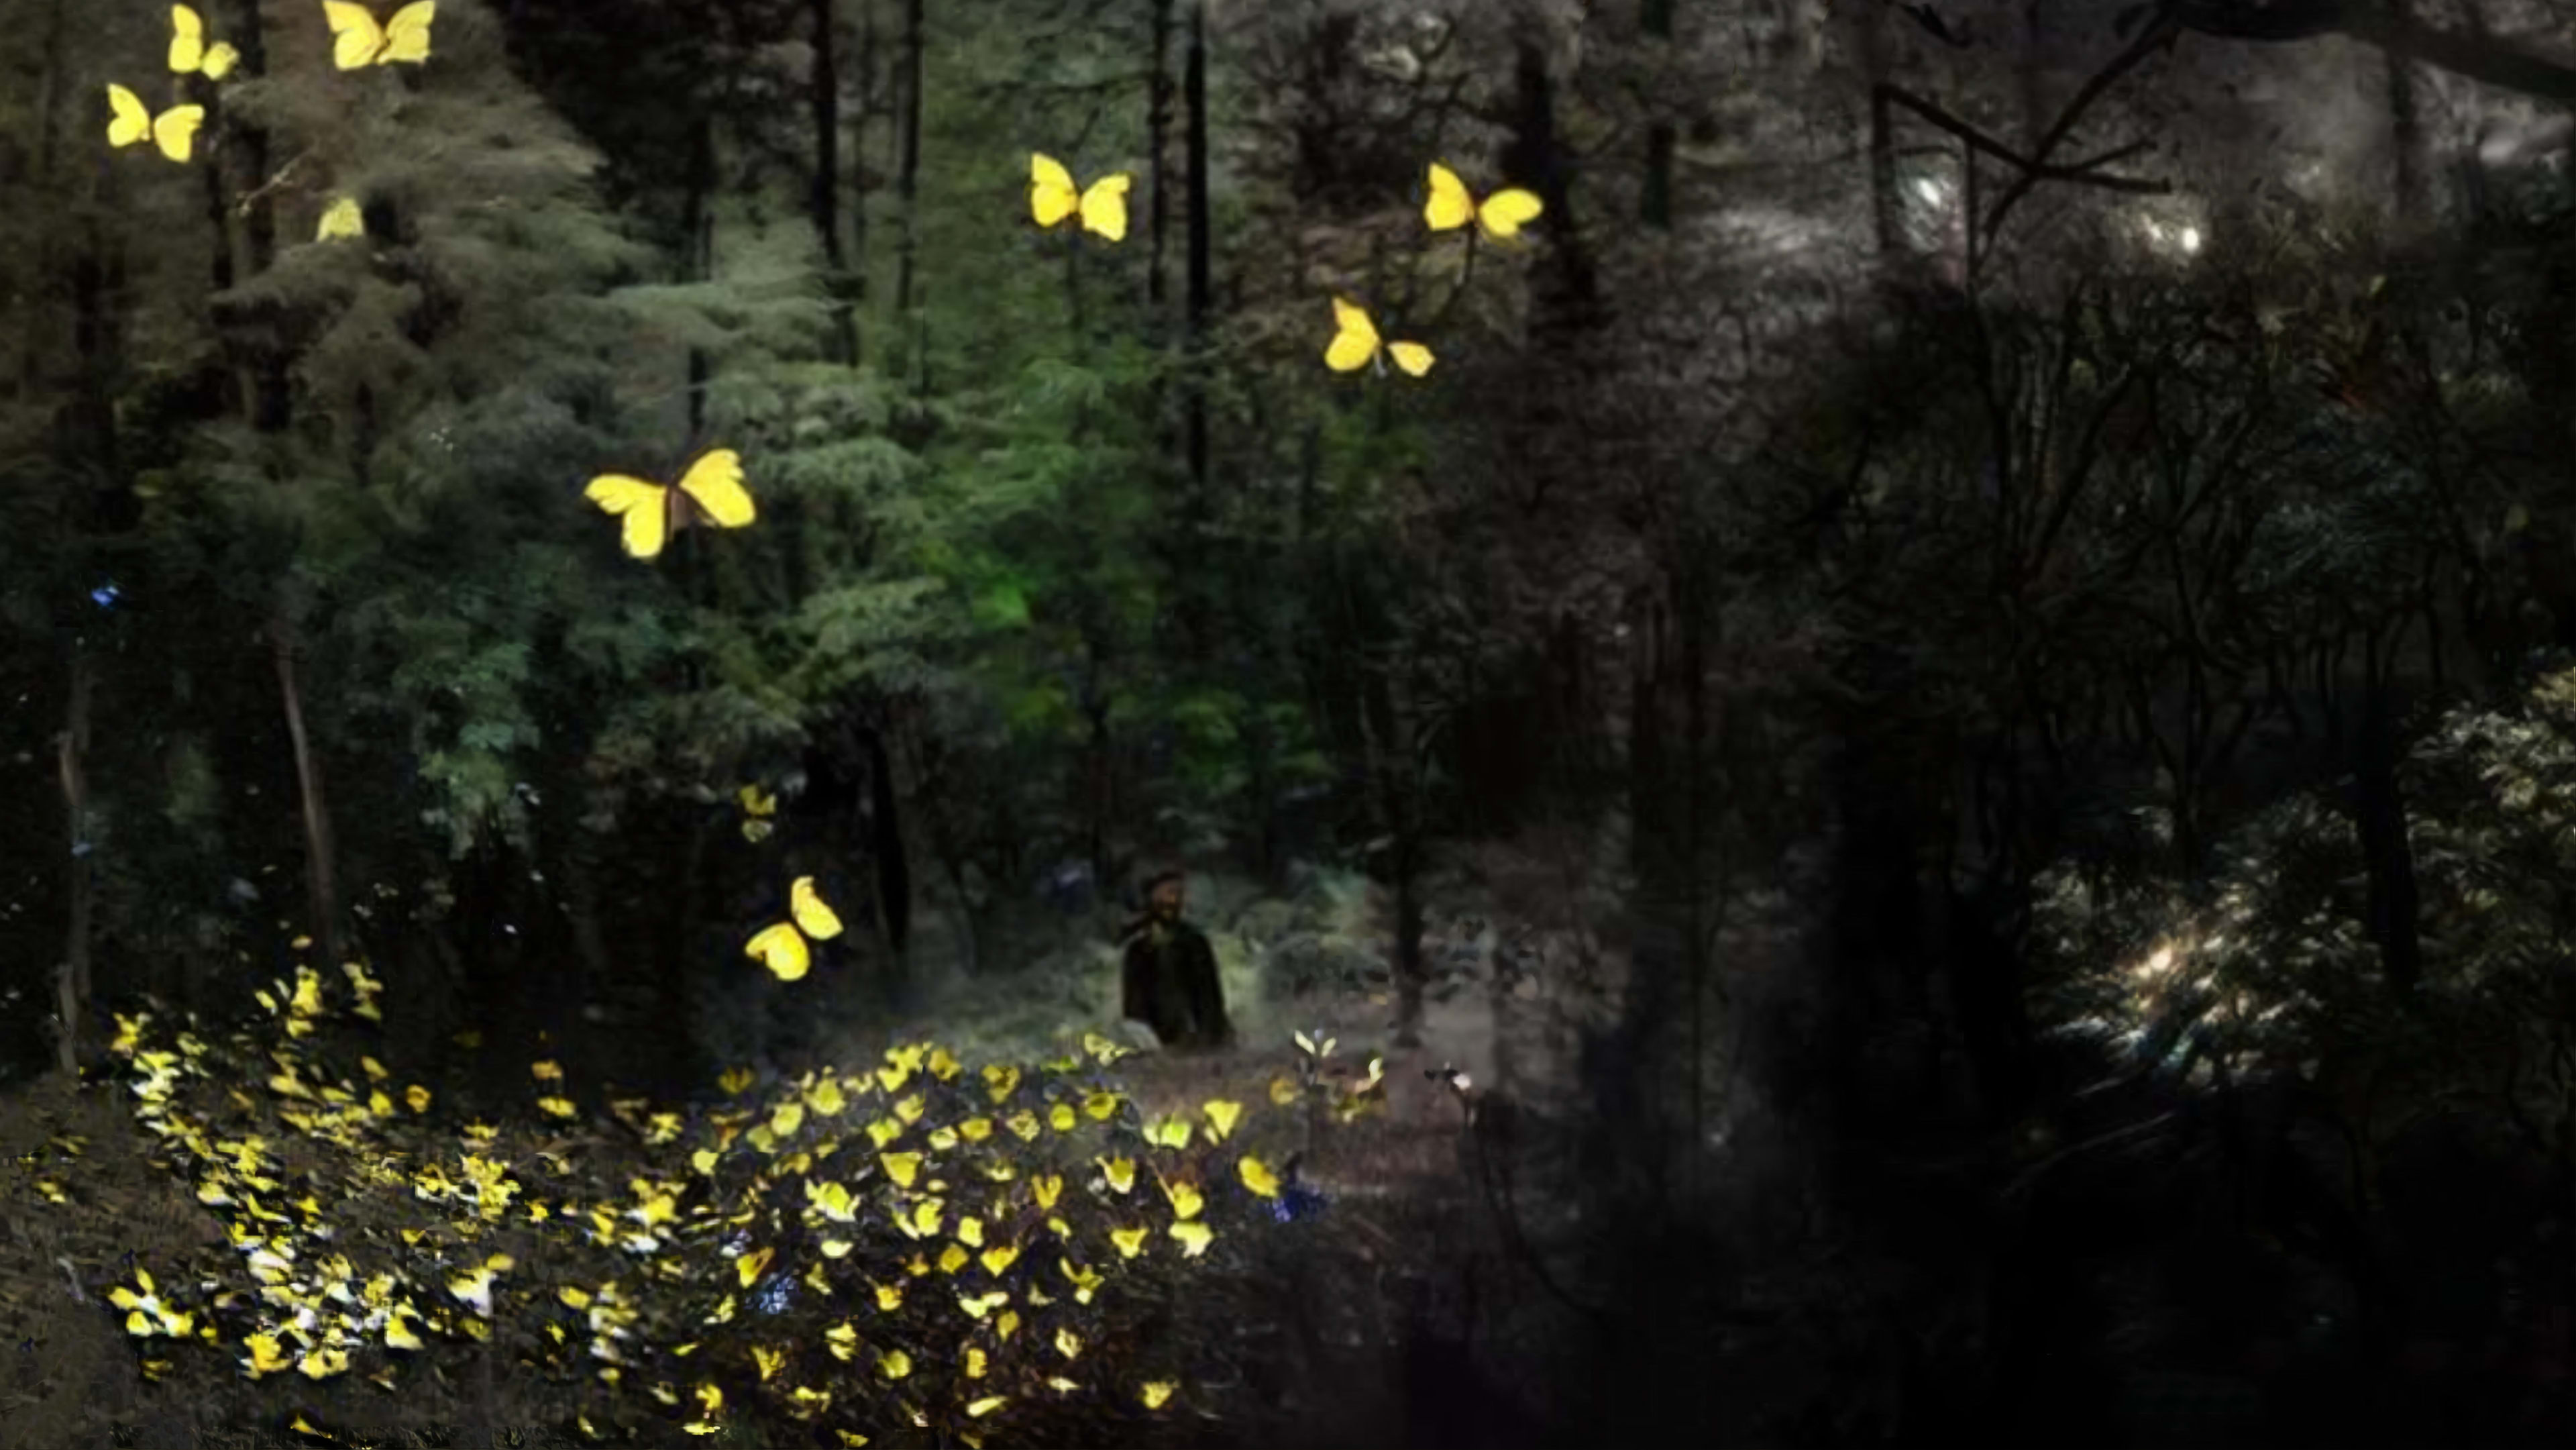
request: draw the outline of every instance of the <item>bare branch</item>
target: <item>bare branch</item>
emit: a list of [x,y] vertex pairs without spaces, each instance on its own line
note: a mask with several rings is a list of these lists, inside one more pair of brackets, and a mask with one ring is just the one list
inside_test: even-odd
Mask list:
[[2101,175],[2091,168],[2137,153],[2150,143],[2138,142],[2074,165],[2052,165],[2025,157],[1933,103],[1892,85],[1882,84],[1875,89],[1884,98],[1906,107],[1933,125],[1953,135],[1978,152],[2004,162],[2022,174],[2021,188],[2043,180],[2070,182],[2133,194],[2168,194],[2171,183],[2152,179]]

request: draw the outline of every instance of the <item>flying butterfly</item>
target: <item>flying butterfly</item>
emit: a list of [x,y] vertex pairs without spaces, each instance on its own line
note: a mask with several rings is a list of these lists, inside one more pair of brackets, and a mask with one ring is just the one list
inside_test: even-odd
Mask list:
[[778,804],[776,795],[762,792],[755,783],[740,788],[738,798],[746,817],[741,823],[741,831],[747,841],[758,843],[769,837],[774,830],[774,817]]
[[1029,200],[1033,219],[1040,228],[1053,228],[1070,217],[1079,217],[1079,227],[1115,242],[1123,240],[1127,227],[1126,195],[1133,181],[1128,173],[1115,173],[1095,180],[1088,188],[1078,189],[1070,172],[1060,163],[1044,154],[1031,154]]
[[844,927],[837,915],[816,893],[811,875],[796,878],[791,887],[791,921],[777,922],[754,935],[745,946],[745,955],[759,961],[781,981],[793,982],[805,976],[811,964],[807,938],[820,942],[838,936]]
[[154,118],[134,91],[112,83],[106,85],[112,113],[107,132],[111,146],[122,148],[150,138],[167,158],[175,162],[187,162],[193,154],[193,139],[204,120],[204,106],[193,104],[175,106]]
[[1338,372],[1352,372],[1365,365],[1374,364],[1382,374],[1384,357],[1391,356],[1400,369],[1414,378],[1427,374],[1435,359],[1429,347],[1410,341],[1384,342],[1365,310],[1344,298],[1333,298],[1337,330],[1324,355],[1328,367]]
[[622,541],[626,554],[639,559],[651,559],[659,555],[669,533],[687,525],[691,512],[701,512],[720,528],[738,528],[750,524],[756,516],[753,501],[743,486],[743,473],[737,452],[723,448],[706,453],[687,469],[676,489],[629,476],[610,474],[594,477],[583,495],[608,513],[623,519]]
[[430,53],[430,28],[436,12],[435,0],[419,0],[401,7],[380,25],[368,9],[349,0],[322,0],[329,27],[335,38],[333,55],[336,68],[345,71],[372,65],[425,62]]
[[1428,167],[1429,187],[1423,215],[1430,230],[1445,231],[1460,228],[1472,220],[1490,237],[1500,240],[1511,238],[1543,212],[1543,203],[1535,193],[1514,187],[1494,192],[1479,203],[1458,175],[1436,161]]
[[204,21],[197,11],[186,5],[174,5],[171,10],[173,33],[168,52],[168,69],[179,74],[202,74],[210,80],[221,80],[239,60],[239,52],[229,43],[217,42],[210,46],[204,40]]
[[316,241],[324,241],[343,238],[361,238],[366,234],[362,210],[357,200],[348,196],[341,196],[334,199],[324,210],[317,225]]

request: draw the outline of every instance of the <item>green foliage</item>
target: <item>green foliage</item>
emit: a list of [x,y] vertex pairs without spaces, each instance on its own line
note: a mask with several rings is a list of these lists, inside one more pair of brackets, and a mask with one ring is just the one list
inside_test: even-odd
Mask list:
[[2433,1106],[2482,1107],[2554,1141],[2567,1107],[2546,1066],[2569,1052],[2563,943],[2576,922],[2557,887],[2576,836],[2576,671],[2546,676],[2509,711],[2457,710],[2415,751],[2404,769],[2424,968],[2411,992],[2389,980],[2368,922],[2360,841],[2348,815],[2331,799],[2301,796],[2274,808],[2221,845],[2217,876],[2193,903],[2157,886],[2114,887],[2055,872],[2041,924],[2059,978],[2050,991],[2050,1015],[2066,1029],[2119,1041],[2150,1064],[2198,1078],[2291,1074],[2314,1082],[2374,1076],[2387,1092],[2376,1117],[2366,1111],[2354,1127],[2377,1141]]

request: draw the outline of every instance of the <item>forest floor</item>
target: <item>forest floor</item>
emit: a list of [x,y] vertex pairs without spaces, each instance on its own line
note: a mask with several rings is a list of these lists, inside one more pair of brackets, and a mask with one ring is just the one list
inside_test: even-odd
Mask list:
[[[1195,880],[1191,915],[1216,942],[1238,1040],[1222,1052],[1128,1056],[1114,1072],[1148,1117],[1222,1097],[1258,1107],[1301,1058],[1292,1033],[1336,1042],[1326,1066],[1348,1086],[1382,1058],[1384,1109],[1345,1123],[1310,1115],[1297,1157],[1299,1181],[1325,1195],[1322,1210],[1285,1230],[1255,1272],[1210,1286],[1163,1326],[1165,1334],[1228,1343],[1239,1375],[1213,1387],[1178,1443],[1441,1450],[1542,1443],[1543,1387],[1569,1326],[1510,1260],[1571,1207],[1532,1183],[1503,1225],[1469,1117],[1497,1092],[1535,1108],[1575,1093],[1579,1029],[1616,1007],[1615,950],[1595,929],[1610,917],[1582,882],[1528,852],[1460,862],[1433,887],[1424,951],[1431,972],[1418,1046],[1395,1046],[1390,917],[1383,894],[1354,878],[1313,872],[1285,895],[1219,877]],[[220,1224],[179,1179],[156,1166],[120,1092],[45,1079],[0,1102],[0,1414],[10,1446],[268,1444],[270,1439],[210,1436],[212,1425],[279,1424],[265,1413],[311,1387],[289,1374],[248,1385],[214,1355],[178,1355],[182,1368],[153,1380],[100,1293],[127,1274],[134,1250],[187,1252],[211,1265],[231,1261]],[[970,1062],[1050,1056],[1081,1031],[1114,1031],[1115,957],[1069,927],[1017,977],[929,981],[922,1012],[832,1053],[863,1066],[889,1041],[936,1039]],[[543,1403],[494,1386],[489,1355],[477,1375],[439,1375],[406,1394],[406,1410],[429,1420],[501,1427],[515,1403]]]

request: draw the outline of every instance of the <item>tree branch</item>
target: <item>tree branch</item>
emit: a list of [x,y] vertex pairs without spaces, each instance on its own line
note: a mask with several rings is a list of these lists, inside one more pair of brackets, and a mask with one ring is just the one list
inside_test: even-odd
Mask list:
[[2576,66],[2485,35],[2438,30],[2364,0],[2289,0],[2258,8],[2212,0],[2167,0],[2163,15],[2178,28],[2218,39],[2264,44],[2293,43],[2335,34],[2498,88],[2541,99],[2576,104]]
[[1999,160],[2021,172],[2026,184],[2044,180],[2072,182],[2133,194],[2168,194],[2172,188],[2169,183],[2152,179],[2100,175],[2089,168],[2136,153],[2149,143],[2138,142],[2073,165],[2051,165],[2019,154],[1938,106],[1893,85],[1882,84],[1874,89],[1884,98],[1906,107],[1938,128],[1954,136],[1978,152]]

